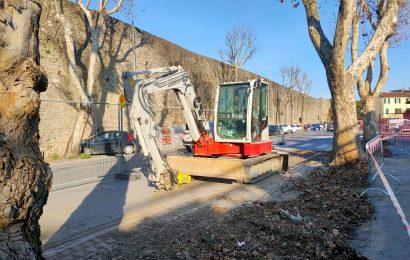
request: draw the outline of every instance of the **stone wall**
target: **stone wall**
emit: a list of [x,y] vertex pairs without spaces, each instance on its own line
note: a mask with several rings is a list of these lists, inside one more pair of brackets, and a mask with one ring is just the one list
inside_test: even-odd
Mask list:
[[[53,2],[43,0],[43,12],[40,24],[40,40],[41,64],[45,69],[49,78],[49,89],[41,95],[42,102],[40,131],[41,141],[41,147],[46,156],[53,153],[63,154],[66,143],[70,135],[77,114],[79,97],[71,83],[67,67],[67,59],[62,25],[55,19],[55,11]],[[121,75],[122,71],[132,71],[133,58],[132,47],[132,32],[133,28],[115,19],[109,18],[101,34],[100,41],[102,46],[95,70],[97,76],[93,96],[93,102],[109,105],[98,105],[93,112],[95,117],[84,135],[89,136],[92,127],[102,129],[115,129],[118,125],[118,98],[123,92],[123,84]],[[197,93],[202,99],[204,105],[211,118],[215,94],[215,86],[222,80],[228,81],[233,79],[233,72],[232,68],[218,61],[199,55],[158,37],[135,28],[136,41],[138,45],[136,49],[137,70],[177,65],[181,65],[188,73]],[[295,92],[293,102],[286,106],[286,95],[287,89],[272,81],[266,79],[270,84],[270,111],[269,118],[271,125],[278,122],[285,123],[299,123],[298,119],[302,116],[302,96]],[[86,33],[84,24],[85,18],[79,7],[64,1],[64,11],[72,26],[79,72],[81,73],[83,81],[86,81],[87,67],[90,50],[90,43]],[[157,121],[159,125],[185,125],[184,120],[173,92],[157,94],[153,98],[154,103],[158,106]],[[321,121],[326,121],[329,108],[329,100],[317,99],[307,96],[304,103],[303,116],[304,123],[311,123]],[[260,76],[247,71],[240,70],[238,74],[239,78],[254,78]],[[124,121],[125,129],[129,129],[129,123],[127,119],[128,110],[126,108]]]

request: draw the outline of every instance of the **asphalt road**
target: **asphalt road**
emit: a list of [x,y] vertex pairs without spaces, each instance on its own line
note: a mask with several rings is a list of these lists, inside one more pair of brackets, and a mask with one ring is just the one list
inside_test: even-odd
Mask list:
[[[331,151],[332,149],[333,133],[324,131],[305,132],[292,134],[285,134],[283,140],[281,136],[273,136],[270,138],[273,142],[274,148],[280,150],[288,150],[285,148],[291,148],[303,150],[322,151]],[[284,140],[285,144],[281,145],[280,143]]]

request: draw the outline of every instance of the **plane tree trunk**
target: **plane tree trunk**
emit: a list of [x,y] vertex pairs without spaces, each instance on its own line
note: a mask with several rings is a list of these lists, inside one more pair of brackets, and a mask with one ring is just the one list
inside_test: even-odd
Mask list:
[[382,48],[386,39],[394,30],[397,21],[399,5],[399,0],[394,0],[388,1],[382,17],[379,21],[373,35],[362,53],[351,64],[347,66],[346,61],[346,53],[348,44],[351,37],[353,21],[358,7],[356,0],[343,0],[339,1],[339,7],[333,42],[329,41],[322,28],[320,20],[319,9],[317,0],[302,0],[305,8],[309,35],[312,43],[326,71],[328,84],[332,97],[332,106],[334,122],[333,160],[332,165],[341,165],[359,159],[363,150],[358,137],[357,117],[354,96],[354,87],[360,77]]
[[368,96],[366,97],[362,97],[361,101],[363,112],[363,142],[364,144],[370,140],[377,136],[376,116],[375,109],[375,100],[372,96]]
[[0,140],[0,259],[35,259],[41,258],[40,228],[38,221],[43,211],[51,184],[52,175],[49,167],[43,160],[39,147],[39,133],[38,129],[40,100],[39,93],[47,89],[47,79],[43,70],[39,65],[38,33],[41,4],[34,0],[0,0]]
[[334,127],[333,150],[334,158],[332,163],[335,165],[341,165],[356,160],[360,157],[360,152],[362,151],[358,134],[355,99],[354,92],[354,81],[349,79],[343,71],[338,71],[334,77],[328,77],[328,82],[331,89],[332,101],[332,109],[334,121]]

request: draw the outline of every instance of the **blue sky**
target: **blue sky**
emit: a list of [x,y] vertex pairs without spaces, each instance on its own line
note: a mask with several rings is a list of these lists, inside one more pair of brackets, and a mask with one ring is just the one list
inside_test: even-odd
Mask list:
[[[308,33],[303,5],[293,9],[289,4],[281,4],[276,0],[189,0],[136,0],[134,5],[135,25],[140,28],[192,51],[219,60],[218,50],[224,46],[224,35],[233,25],[245,25],[254,31],[257,35],[257,53],[243,68],[279,83],[283,83],[279,68],[289,65],[297,65],[310,76],[313,82],[310,95],[314,97],[321,97],[330,98],[330,92],[328,88],[324,69],[311,43]],[[390,68],[389,79],[384,89],[386,91],[410,86],[410,44],[407,40],[398,47],[389,49],[389,62]],[[334,19],[335,15],[330,9],[322,8],[322,23],[325,30],[331,35],[332,22],[328,19]],[[122,20],[131,21],[121,14],[113,15]]]

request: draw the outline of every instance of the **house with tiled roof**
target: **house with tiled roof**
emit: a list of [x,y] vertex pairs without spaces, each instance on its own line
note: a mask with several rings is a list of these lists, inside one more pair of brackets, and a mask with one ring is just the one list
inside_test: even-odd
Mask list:
[[384,117],[390,117],[393,115],[398,115],[394,117],[401,117],[400,115],[406,112],[410,112],[410,90],[396,90],[389,92],[382,92],[380,95],[376,105],[376,113]]

